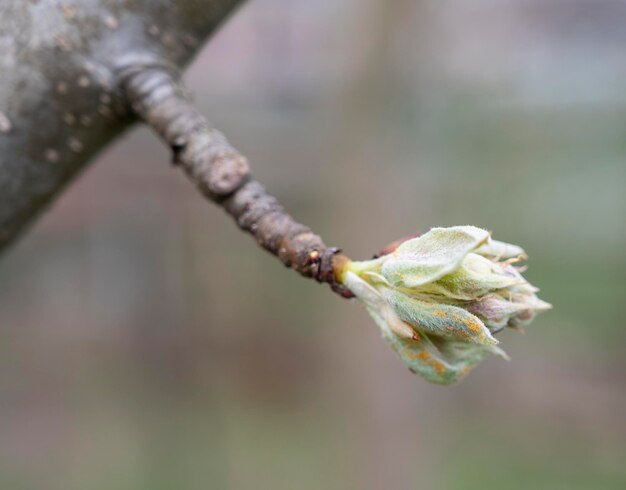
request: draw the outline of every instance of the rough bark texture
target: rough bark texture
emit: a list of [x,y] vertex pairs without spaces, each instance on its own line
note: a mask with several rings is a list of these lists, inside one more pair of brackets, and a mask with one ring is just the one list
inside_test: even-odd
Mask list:
[[295,221],[261,184],[251,179],[247,159],[231,146],[222,134],[210,127],[205,119],[189,102],[177,82],[178,74],[213,30],[238,4],[239,0],[85,0],[78,1],[39,0],[2,0],[0,7],[0,162],[0,250],[12,241],[34,217],[92,157],[100,149],[131,124],[138,115],[157,132],[172,149],[175,163],[179,164],[206,197],[222,206],[263,247],[302,275],[330,284],[335,291],[347,297],[352,295],[337,283],[336,273],[347,259],[338,249],[329,247],[307,227]]
[[327,247],[319,236],[313,233],[310,228],[294,220],[260,183],[250,178],[250,170],[247,159],[229,144],[223,134],[209,126],[207,121],[186,98],[173,75],[163,66],[152,64],[131,64],[120,69],[121,84],[130,99],[131,106],[160,136],[172,148],[175,164],[180,165],[207,198],[223,206],[243,230],[253,235],[259,245],[278,257],[284,265],[291,267],[304,276],[330,284],[335,291],[347,297],[351,294],[337,283],[335,272],[346,259],[337,248]]
[[155,62],[181,68],[186,65],[215,28],[238,4],[240,0],[1,0],[0,8],[0,250],[10,243],[99,150],[135,120],[120,89],[116,75],[119,65]]

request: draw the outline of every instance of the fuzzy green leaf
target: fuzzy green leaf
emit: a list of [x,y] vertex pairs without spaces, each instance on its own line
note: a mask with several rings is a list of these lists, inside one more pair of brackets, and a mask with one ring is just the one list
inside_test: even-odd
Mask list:
[[425,302],[388,288],[383,288],[382,293],[383,297],[392,307],[400,319],[422,332],[465,342],[487,345],[494,345],[499,342],[491,335],[489,330],[478,317],[459,307],[451,305]]
[[512,266],[501,265],[474,253],[470,253],[465,257],[457,270],[440,278],[436,281],[421,287],[420,292],[436,294],[453,299],[466,300],[472,300],[494,291],[525,283],[524,279],[517,274]]
[[516,245],[491,239],[488,242],[478,248],[475,252],[481,255],[498,260],[504,260],[512,258],[526,258],[527,256],[524,250],[520,247]]
[[394,335],[387,329],[383,328],[383,336],[398,355],[411,371],[423,377],[429,382],[446,385],[454,384],[459,381],[477,364],[496,350],[500,350],[495,346],[485,346],[445,340],[439,338],[435,344],[434,338],[423,335],[419,341],[400,338]]
[[396,287],[412,288],[432,282],[457,269],[467,254],[487,242],[489,238],[489,233],[482,229],[470,226],[457,226],[448,228],[434,228],[420,237],[403,242],[384,262],[381,271],[386,280]]

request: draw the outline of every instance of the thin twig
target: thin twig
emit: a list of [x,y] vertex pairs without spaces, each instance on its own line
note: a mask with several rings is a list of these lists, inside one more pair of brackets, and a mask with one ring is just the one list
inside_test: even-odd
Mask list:
[[223,207],[235,220],[242,229],[254,236],[258,244],[280,259],[284,265],[292,268],[302,275],[330,285],[334,291],[345,297],[353,296],[337,280],[338,272],[348,259],[338,248],[326,246],[320,237],[312,232],[310,228],[295,221],[272,195],[268,194],[264,186],[250,177],[250,170],[247,159],[228,143],[223,134],[211,127],[205,118],[188,100],[175,77],[166,67],[157,65],[127,67],[119,71],[120,81],[133,109],[172,149],[175,164],[181,166],[189,177],[207,198]]

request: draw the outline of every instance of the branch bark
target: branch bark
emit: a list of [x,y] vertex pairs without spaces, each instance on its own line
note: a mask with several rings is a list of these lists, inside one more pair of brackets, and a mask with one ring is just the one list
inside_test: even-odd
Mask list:
[[0,91],[0,250],[6,247],[88,162],[95,153],[137,120],[137,115],[151,126],[172,149],[175,163],[181,166],[206,197],[224,208],[260,245],[303,276],[330,284],[333,290],[346,297],[352,296],[337,280],[338,271],[348,259],[335,248],[326,246],[320,237],[291,217],[260,183],[251,179],[248,162],[189,102],[178,83],[178,76],[202,43],[238,4],[240,0],[162,0],[151,2],[136,0],[84,0],[80,2],[4,0],[0,9],[0,72],[4,73]]
[[259,245],[278,257],[284,265],[292,268],[302,275],[329,284],[334,291],[345,297],[351,297],[351,293],[338,283],[337,276],[347,258],[336,248],[326,246],[320,237],[291,217],[273,196],[269,195],[263,185],[251,178],[248,160],[228,143],[223,134],[211,127],[203,115],[198,112],[185,96],[175,77],[164,66],[132,64],[121,68],[119,78],[133,108],[140,116],[172,149],[174,164],[181,166],[205,197],[222,206],[236,221],[241,228],[252,235]]
[[0,250],[6,248],[76,175],[98,151],[132,124],[136,119],[119,87],[116,71],[119,66],[154,61],[180,69],[185,67],[211,33],[240,2],[235,0],[40,0],[36,2],[20,0],[1,0],[0,9]]

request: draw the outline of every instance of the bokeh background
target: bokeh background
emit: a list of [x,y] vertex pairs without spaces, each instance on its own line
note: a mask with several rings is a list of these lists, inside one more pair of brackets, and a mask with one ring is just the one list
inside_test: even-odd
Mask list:
[[287,270],[244,235],[219,208],[204,201],[182,174],[170,166],[168,152],[146,129],[134,130],[105,152],[0,263],[0,487],[14,490],[185,489],[626,489],[626,364],[625,357],[626,193],[626,3],[617,1],[565,0],[361,1],[254,0],[243,6],[206,47],[185,77],[200,108],[250,158],[255,173],[295,216],[354,258],[366,258],[394,238],[440,225],[473,224],[493,230],[496,238],[524,245],[531,258],[527,276],[556,308],[538,318],[524,336],[505,331],[499,338],[514,360],[489,359],[455,388],[434,386],[411,374],[387,346],[362,308]]

